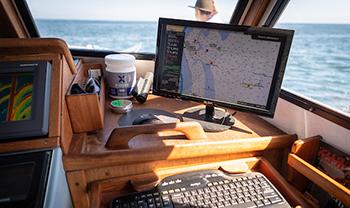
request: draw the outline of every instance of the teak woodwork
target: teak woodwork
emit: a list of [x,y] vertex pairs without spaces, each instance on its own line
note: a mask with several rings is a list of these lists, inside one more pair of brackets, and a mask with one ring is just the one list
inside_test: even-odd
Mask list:
[[249,8],[247,12],[247,13],[242,21],[243,26],[244,25],[253,26],[258,26],[259,23],[261,19],[266,11],[266,9],[268,6],[270,2],[270,0],[255,0],[254,2],[253,0]]
[[[92,208],[107,207],[112,198],[126,194],[138,188],[138,184],[135,189],[135,182],[142,181],[147,181],[147,183],[143,184],[144,188],[148,189],[153,187],[159,180],[171,175],[195,170],[216,169],[230,169],[234,166],[245,166],[249,169],[243,172],[260,171],[276,186],[292,206],[301,205],[304,207],[310,207],[307,203],[297,195],[293,191],[290,186],[276,170],[271,166],[269,162],[262,158],[252,158],[248,158],[201,164],[197,164],[191,165],[161,168],[157,168],[152,171],[141,174],[133,174],[131,169],[129,176],[120,177],[92,183],[88,191],[89,191],[91,200],[90,204]],[[139,164],[140,168],[145,164]]]
[[60,146],[60,138],[58,137],[50,137],[48,138],[38,138],[27,140],[29,139],[24,139],[21,141],[11,142],[1,143],[0,146],[0,153],[6,153],[13,152],[26,151],[40,149],[51,148],[55,148]]
[[[1,143],[0,152],[17,151],[41,148],[52,148],[60,145],[64,153],[64,165],[73,201],[75,207],[97,207],[106,202],[116,193],[120,194],[130,190],[127,184],[132,184],[134,188],[140,190],[155,185],[157,181],[169,175],[187,171],[203,169],[221,169],[227,172],[240,172],[258,170],[267,175],[292,205],[308,206],[297,191],[284,180],[274,167],[280,170],[282,165],[284,149],[289,149],[298,136],[288,135],[256,115],[240,112],[235,113],[236,123],[230,130],[218,133],[205,133],[199,130],[195,136],[190,130],[193,126],[182,128],[184,124],[175,124],[175,129],[181,131],[176,133],[168,131],[157,132],[153,129],[147,132],[143,130],[137,133],[149,133],[138,135],[126,135],[127,131],[112,132],[115,128],[122,129],[117,123],[121,115],[112,113],[108,107],[108,98],[106,103],[101,105],[104,112],[103,129],[92,132],[74,133],[71,123],[71,117],[65,97],[77,71],[67,46],[64,42],[58,39],[26,39],[22,40],[14,39],[1,39],[0,44],[0,60],[13,61],[43,60],[50,61],[53,69],[52,78],[49,133],[47,137],[24,141]],[[198,103],[154,96],[150,95],[147,102],[143,105],[134,103],[135,108],[155,108],[181,114],[191,108],[200,106]],[[292,154],[289,158],[289,165],[313,181],[310,171],[316,171]],[[304,154],[307,146],[300,146],[296,143],[292,152],[301,156],[310,157],[313,155]],[[323,181],[325,177],[321,173],[315,172],[320,184],[328,187],[329,180]],[[348,192],[337,186],[336,194],[343,198]],[[107,140],[112,135],[113,150],[106,148]],[[125,134],[127,139],[118,141],[117,137],[121,133]],[[123,143],[114,147],[115,141]],[[82,63],[81,68],[88,67],[87,64]],[[187,140],[186,138],[197,138],[194,140]],[[257,155],[265,158],[256,158]],[[233,109],[228,111],[233,114]]]
[[110,149],[116,149],[129,148],[128,144],[131,139],[136,136],[141,134],[145,134],[160,133],[163,131],[175,131],[183,133],[186,138],[190,140],[203,140],[207,139],[207,136],[202,128],[199,123],[195,122],[181,122],[177,123],[152,124],[140,125],[136,126],[118,127],[113,130],[107,142],[106,147]]
[[[102,78],[101,83],[100,94],[93,93],[79,94],[70,94],[70,87],[65,97],[66,99],[69,115],[72,124],[73,132],[78,133],[91,131],[98,130],[103,128],[104,116],[104,111],[105,91],[104,82]],[[81,86],[86,83],[88,76],[88,70],[91,68],[104,70],[102,66],[98,64],[82,64],[78,71],[78,72],[73,81],[72,84],[77,83]]]
[[1,24],[0,31],[0,38],[26,38],[30,37],[29,33],[24,23],[20,13],[19,13],[14,1],[12,0],[0,0],[0,20]]
[[[27,140],[21,139],[20,141],[14,142],[9,141],[1,144],[0,152],[18,151],[45,148],[52,148],[62,146],[63,152],[67,153],[71,142],[72,135],[69,117],[67,117],[66,106],[65,100],[63,99],[66,92],[76,70],[71,56],[66,44],[62,40],[56,39],[0,39],[0,61],[49,61],[52,67],[50,101],[49,124],[49,131],[47,137]],[[64,135],[64,139],[62,139],[61,135]],[[69,64],[70,60],[73,65]]]
[[[249,138],[254,138],[268,136],[275,136],[286,135],[285,133],[259,117],[250,113],[237,112],[235,115],[236,123],[230,130],[218,133],[205,133],[214,140],[227,140]],[[108,105],[110,101],[107,97],[104,113],[104,127],[103,129],[92,134],[83,133],[74,135],[75,139],[80,138],[84,141],[78,143],[84,145],[76,148],[76,146],[71,149],[80,149],[79,154],[89,155],[92,154],[103,154],[110,151],[104,147],[113,130],[117,127],[119,127],[118,121],[121,115],[122,114],[116,114],[110,111]],[[180,114],[193,107],[203,106],[195,102],[177,100],[168,98],[164,98],[157,96],[149,95],[148,101],[144,104],[137,104],[135,101],[133,104],[135,109],[144,108],[154,108]],[[68,155],[75,155],[74,150]],[[230,113],[234,112],[233,110],[229,110]]]
[[[0,41],[0,54],[7,55],[26,55],[24,54],[31,55],[37,55],[38,58],[40,58],[40,54],[51,53],[51,54],[62,55],[64,56],[66,60],[70,70],[72,74],[76,74],[77,72],[72,56],[69,49],[67,45],[63,40],[56,38],[40,38],[20,39],[2,38]],[[59,70],[62,71],[64,70]]]
[[288,164],[294,169],[306,177],[315,184],[333,196],[341,201],[348,207],[350,206],[350,190],[321,171],[295,154],[290,153],[288,159]]
[[[111,112],[108,107],[109,99],[107,98],[105,105],[104,129],[98,131],[74,134],[69,153],[64,156],[64,164],[67,175],[76,174],[80,175],[79,180],[73,180],[73,177],[68,177],[74,203],[77,207],[83,205],[92,205],[91,201],[96,195],[90,195],[90,201],[86,201],[86,197],[89,193],[88,189],[96,182],[108,181],[112,178],[126,177],[153,172],[160,169],[179,169],[194,170],[199,166],[205,166],[209,163],[214,163],[233,160],[233,159],[260,156],[266,157],[276,168],[280,168],[283,155],[283,149],[290,149],[297,135],[288,135],[256,115],[240,112],[235,113],[236,123],[230,130],[217,133],[200,133],[192,138],[203,138],[199,140],[188,140],[183,133],[171,131],[157,131],[146,125],[140,128],[120,127],[118,121],[121,115]],[[134,108],[155,108],[179,114],[193,107],[198,107],[199,103],[178,100],[149,95],[148,101],[143,105],[133,102]],[[110,141],[114,144],[123,143],[112,150],[105,147],[110,136],[114,139]],[[231,169],[226,167],[226,171],[246,171],[246,166],[231,167]],[[118,141],[122,136],[128,139]],[[157,130],[163,130],[169,128],[161,128]],[[145,184],[137,186],[143,188]],[[118,132],[113,132],[116,127]],[[139,133],[149,133],[139,135]]]
[[[301,140],[299,140],[295,141],[290,152],[298,156],[307,162],[313,164],[316,159],[320,141],[322,139],[321,136],[315,136],[313,137],[308,138]],[[287,180],[296,187],[299,191],[303,192],[306,187],[309,183],[310,181],[304,176],[291,168],[289,168],[287,176]]]
[[[228,155],[234,158],[239,158],[242,153],[249,153],[254,156],[259,155],[264,155],[264,151],[271,150],[276,150],[283,148],[290,147],[296,137],[295,135],[284,135],[286,136],[267,137],[244,139],[228,140],[222,141],[200,142],[192,144],[186,144],[170,145],[154,147],[116,150],[107,150],[104,152],[94,154],[66,155],[64,158],[64,163],[66,170],[74,170],[94,168],[99,168],[124,164],[161,160],[170,160],[200,157],[211,156],[215,158],[224,155]],[[278,162],[281,158],[275,158]]]

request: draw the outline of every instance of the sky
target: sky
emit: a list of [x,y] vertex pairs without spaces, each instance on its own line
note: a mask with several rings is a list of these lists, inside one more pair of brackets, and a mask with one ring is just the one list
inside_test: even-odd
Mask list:
[[[187,5],[195,5],[195,0],[129,0],[125,1],[115,0],[27,0],[29,6],[33,14],[34,18],[47,19],[68,19],[91,20],[124,20],[147,21],[157,21],[159,17],[163,17],[189,19],[194,19],[194,10]],[[288,23],[350,23],[350,0],[291,0],[280,19],[279,22]],[[216,0],[216,5],[222,20],[228,22],[233,12],[234,7],[238,0]]]

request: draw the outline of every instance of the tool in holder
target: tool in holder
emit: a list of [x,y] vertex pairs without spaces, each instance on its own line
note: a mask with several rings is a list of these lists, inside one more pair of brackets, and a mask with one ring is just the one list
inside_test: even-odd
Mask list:
[[149,72],[147,72],[144,78],[140,77],[137,83],[137,85],[134,89],[132,93],[132,94],[138,102],[142,104],[146,102],[148,94],[152,85],[153,81],[153,73]]

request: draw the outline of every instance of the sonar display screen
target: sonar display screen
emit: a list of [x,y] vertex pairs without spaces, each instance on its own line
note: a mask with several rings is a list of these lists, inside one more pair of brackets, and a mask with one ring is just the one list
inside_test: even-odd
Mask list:
[[0,73],[0,123],[11,122],[16,121],[27,120],[31,119],[32,111],[33,84],[33,73],[21,72],[23,73]]

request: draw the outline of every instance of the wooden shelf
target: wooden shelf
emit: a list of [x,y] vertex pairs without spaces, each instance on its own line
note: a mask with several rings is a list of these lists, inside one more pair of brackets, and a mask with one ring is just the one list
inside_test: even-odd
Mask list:
[[[270,136],[274,136],[287,135],[284,132],[256,115],[242,112],[237,112],[235,115],[236,123],[230,130],[216,133],[206,133],[211,137],[211,141],[226,140],[249,138],[254,138]],[[89,133],[74,134],[74,140],[81,140],[72,143],[71,150],[68,155],[88,155],[101,154],[112,151],[105,148],[105,145],[114,128],[119,126],[118,121],[122,114],[116,114],[110,111],[109,106],[108,107],[110,101],[107,97],[104,110],[104,128],[101,130],[94,133]],[[134,109],[147,108],[154,108],[178,114],[181,114],[190,108],[203,106],[195,102],[185,101],[150,95],[146,103],[144,104],[133,103]],[[233,114],[234,110],[227,110]],[[181,143],[183,141],[175,140]],[[149,138],[153,136],[151,134]]]
[[0,144],[0,153],[4,153],[15,152],[33,150],[38,149],[55,148],[60,146],[60,142],[59,137],[49,137],[51,138],[46,138],[24,139],[20,141],[13,142],[3,143]]
[[[89,207],[89,198],[86,191],[91,184],[97,181],[107,180],[117,177],[128,177],[133,174],[142,174],[146,172],[151,172],[156,169],[201,164],[213,163],[217,162],[249,157],[262,156],[268,160],[276,169],[281,169],[285,149],[289,150],[296,139],[296,135],[289,135],[264,120],[258,116],[251,114],[238,111],[235,115],[236,122],[233,128],[224,132],[212,133],[207,133],[207,139],[203,140],[184,140],[183,134],[176,134],[175,139],[171,137],[165,140],[157,134],[150,134],[144,135],[142,140],[137,136],[128,142],[128,148],[110,150],[105,147],[107,140],[114,129],[119,126],[118,121],[122,114],[112,113],[107,105],[110,101],[107,97],[104,110],[104,128],[98,131],[75,134],[74,133],[68,154],[64,154],[64,166],[66,171],[73,200],[75,206],[80,207]],[[181,114],[191,108],[202,106],[195,102],[185,101],[149,95],[148,101],[144,104],[133,103],[134,109],[147,108],[153,108],[163,110],[177,114]],[[233,109],[228,111],[233,114]]]
[[[116,114],[111,112],[108,107],[108,98],[105,105],[104,128],[99,131],[87,133],[74,134],[69,153],[64,158],[65,168],[70,171],[84,169],[104,167],[141,162],[160,160],[168,160],[211,156],[230,155],[234,158],[241,157],[246,152],[245,157],[263,155],[270,159],[275,158],[279,159],[283,156],[279,154],[270,154],[270,150],[290,148],[293,143],[296,139],[296,135],[288,135],[259,117],[255,115],[241,112],[235,113],[236,123],[232,129],[223,132],[213,133],[206,133],[209,139],[201,140],[183,140],[183,135],[177,135],[176,139],[169,139],[163,140],[158,135],[148,134],[141,139],[135,138],[128,144],[130,148],[113,150],[105,148],[105,144],[113,129],[118,126],[118,120],[122,114]],[[134,103],[135,109],[144,108],[155,108],[175,113],[180,114],[191,108],[201,106],[197,103],[166,98],[150,95],[148,100],[144,105]],[[276,161],[274,165],[278,165]]]
[[[103,181],[118,177],[127,177],[134,175],[142,174],[156,170],[165,169],[169,170],[174,167],[200,165],[222,161],[229,161],[234,159],[261,156],[265,158],[275,167],[281,169],[285,149],[290,149],[297,136],[287,134],[256,115],[242,112],[236,112],[235,117],[236,123],[231,129],[223,132],[211,133],[206,133],[205,137],[201,135],[202,140],[184,140],[185,137],[183,133],[177,133],[172,136],[165,136],[157,133],[153,134],[142,134],[142,138],[138,135],[127,141],[118,149],[109,149],[105,147],[108,139],[115,128],[119,127],[118,120],[123,115],[113,113],[109,108],[110,99],[107,97],[104,106],[104,114],[103,129],[90,132],[74,133],[69,147],[69,151],[64,153],[64,166],[73,200],[75,207],[89,207],[90,200],[86,191],[91,185],[97,181]],[[180,115],[191,108],[204,106],[198,103],[149,95],[146,104],[140,104],[133,102],[134,109],[149,108],[157,109],[166,111]],[[234,113],[234,110],[227,109],[229,113]]]
[[295,154],[289,154],[288,161],[288,165],[298,172],[299,173],[306,177],[312,182],[331,195],[343,202],[346,206],[350,207],[350,190],[338,182],[304,160]]
[[[296,135],[286,135],[282,136],[238,139],[219,141],[199,142],[191,144],[182,144],[166,146],[144,148],[130,149],[116,150],[101,152],[94,154],[66,155],[64,158],[65,169],[69,171],[94,168],[99,168],[124,164],[130,164],[151,161],[176,160],[189,158],[204,157],[213,157],[213,159],[223,157],[239,158],[240,157],[263,155],[270,150],[276,150],[290,147],[296,138]],[[280,160],[282,156],[278,157],[273,161]]]
[[[141,138],[137,136],[128,142],[126,147],[113,150],[107,149],[105,145],[111,133],[118,126],[118,121],[121,115],[112,113],[108,106],[110,101],[107,97],[104,107],[103,129],[92,132],[77,133],[73,135],[73,130],[65,96],[77,72],[69,50],[63,41],[56,39],[26,39],[22,40],[14,39],[10,40],[4,39],[0,48],[0,57],[4,60],[18,60],[19,56],[25,60],[46,60],[51,61],[53,68],[50,104],[50,122],[48,138],[40,138],[32,140],[0,144],[0,152],[28,150],[40,148],[47,148],[61,146],[64,153],[64,165],[73,201],[75,207],[90,207],[90,200],[87,190],[91,187],[95,187],[99,190],[108,190],[108,181],[113,184],[120,179],[127,180],[135,176],[156,173],[163,177],[185,171],[197,169],[218,168],[225,164],[232,165],[237,164],[236,159],[250,157],[261,156],[266,159],[254,158],[244,160],[253,171],[257,168],[265,173],[276,177],[271,179],[280,190],[289,192],[288,186],[284,180],[272,166],[280,170],[285,149],[289,149],[296,139],[296,135],[289,135],[257,116],[249,113],[239,112],[235,114],[236,124],[229,130],[217,133],[206,133],[206,139],[200,140],[183,140],[184,135],[180,133],[166,139],[162,138],[157,134],[146,135]],[[147,102],[143,104],[133,103],[134,109],[147,108],[153,108],[163,110],[177,114],[181,114],[193,107],[205,107],[197,103],[149,95]],[[290,194],[285,197],[295,204],[299,204],[296,196]],[[231,114],[235,111],[227,109]],[[80,122],[90,122],[85,119]]]

